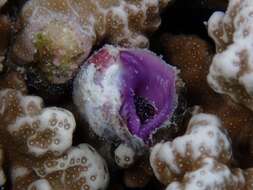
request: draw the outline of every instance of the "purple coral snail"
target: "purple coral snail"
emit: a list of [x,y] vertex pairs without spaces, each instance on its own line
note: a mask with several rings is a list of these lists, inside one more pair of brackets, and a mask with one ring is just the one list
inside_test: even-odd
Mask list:
[[108,140],[113,140],[117,139],[132,146],[135,150],[141,147],[150,145],[152,142],[152,135],[160,128],[169,121],[177,105],[176,83],[177,77],[177,70],[173,67],[167,64],[159,57],[147,50],[135,49],[126,49],[106,45],[96,53],[83,65],[81,70],[75,80],[74,85],[74,101],[80,112],[87,120],[90,126],[96,134]]

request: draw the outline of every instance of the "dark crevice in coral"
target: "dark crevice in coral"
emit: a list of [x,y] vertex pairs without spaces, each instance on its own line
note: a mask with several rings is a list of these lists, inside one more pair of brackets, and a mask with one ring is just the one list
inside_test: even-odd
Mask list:
[[52,84],[45,79],[41,73],[37,70],[33,68],[28,68],[27,71],[27,84],[29,89],[29,93],[36,94],[42,97],[48,105],[54,105],[59,104],[59,105],[64,101],[69,100],[71,99],[72,85],[72,81],[68,81],[67,83],[63,84]]
[[16,18],[19,14],[21,9],[25,3],[26,2],[29,0],[8,0],[8,1],[4,6],[1,11],[1,13],[5,13],[6,14],[8,13],[11,17]]
[[158,31],[151,36],[150,49],[158,53],[163,54],[161,44],[159,40],[164,33],[168,33],[176,35],[180,34],[191,35],[196,35],[207,41],[213,45],[213,42],[208,35],[207,29],[205,23],[215,11],[223,11],[225,10],[219,7],[211,8],[207,6],[207,1],[203,0],[175,0],[174,3],[165,10],[162,15],[162,22],[161,26]]

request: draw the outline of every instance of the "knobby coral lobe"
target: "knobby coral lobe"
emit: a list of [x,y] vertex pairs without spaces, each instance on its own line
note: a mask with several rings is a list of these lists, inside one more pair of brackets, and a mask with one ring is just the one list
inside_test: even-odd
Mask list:
[[[8,158],[9,168],[12,168],[11,175],[12,189],[17,190],[39,189],[44,190],[60,190],[64,189],[73,190],[78,190],[81,188],[95,190],[107,188],[109,177],[107,166],[102,157],[98,154],[94,148],[87,144],[81,144],[77,147],[72,147],[72,143],[73,133],[76,126],[75,120],[71,112],[61,108],[55,107],[43,107],[43,100],[37,96],[26,95],[27,90],[23,79],[18,73],[12,72],[7,74],[6,78],[0,82],[0,117],[1,121],[0,130],[0,143]],[[1,168],[0,173],[1,184],[4,183],[4,177]],[[0,164],[2,164],[2,152],[0,152]]]
[[0,146],[0,190],[2,185],[3,187],[4,183],[5,185],[6,179],[3,168],[4,158],[4,156],[2,146]]
[[24,167],[21,165],[17,165],[13,168],[12,172],[14,177],[13,182],[14,186],[13,190],[25,190],[29,189],[44,190],[75,190],[86,189],[93,190],[106,189],[109,179],[109,175],[107,166],[103,159],[90,145],[86,144],[81,144],[76,147],[71,147],[68,151],[58,158],[46,160],[39,165],[38,166]]
[[186,133],[182,136],[175,139],[171,142],[160,143],[155,146],[154,147],[151,152],[150,161],[152,168],[156,176],[163,184],[168,185],[166,190],[177,190],[208,189],[215,190],[213,189],[236,190],[240,189],[243,190],[248,190],[252,189],[252,180],[253,174],[251,168],[246,170],[231,167],[232,150],[229,138],[226,135],[219,119],[215,115],[205,114],[198,114],[193,116],[189,123]]
[[[228,132],[233,142],[233,145],[247,145],[250,150],[252,149],[251,145],[252,131],[253,120],[251,116],[252,112],[248,109],[232,101],[230,97],[215,92],[208,84],[207,77],[212,60],[215,53],[212,49],[211,45],[206,41],[197,36],[191,35],[169,35],[167,34],[162,36],[162,42],[167,59],[172,63],[170,64],[177,66],[180,71],[180,76],[185,84],[187,100],[190,106],[200,105],[204,112],[217,115],[223,122],[223,126]],[[239,150],[243,150],[240,147]]]
[[215,41],[217,52],[213,59],[208,76],[208,81],[210,85],[216,92],[230,96],[234,101],[243,105],[252,110],[253,109],[252,92],[252,56],[251,57],[252,51],[252,20],[253,2],[249,0],[230,0],[229,4],[226,12],[215,12],[208,21],[208,30],[210,37]]
[[157,29],[161,22],[159,14],[163,8],[167,5],[170,0],[154,0],[122,1],[118,0],[106,1],[99,1],[83,0],[79,1],[69,0],[30,0],[23,6],[20,18],[21,22],[21,29],[13,48],[12,54],[13,60],[17,63],[26,65],[31,64],[42,72],[50,82],[55,84],[64,83],[73,77],[81,63],[86,59],[94,45],[100,44],[104,39],[109,43],[130,47],[147,47],[149,42],[146,36]]
[[3,65],[6,58],[6,54],[10,44],[11,35],[12,23],[10,18],[6,15],[0,15],[0,42],[1,40],[0,47],[0,71],[4,70],[3,69]]

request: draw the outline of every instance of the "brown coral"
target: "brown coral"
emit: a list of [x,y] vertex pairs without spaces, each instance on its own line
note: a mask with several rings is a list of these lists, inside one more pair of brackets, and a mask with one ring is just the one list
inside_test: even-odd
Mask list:
[[206,97],[208,97],[214,93],[207,87],[206,78],[210,64],[212,59],[213,53],[212,49],[208,43],[197,36],[191,35],[176,35],[164,34],[161,39],[164,48],[164,52],[168,59],[169,59],[170,63],[178,67],[180,71],[180,77],[182,78],[186,85],[188,96],[191,97],[191,104],[199,104],[205,101]]
[[66,110],[58,108],[42,108],[42,99],[35,96],[27,96],[23,95],[18,91],[10,89],[0,90],[0,102],[1,112],[0,117],[2,122],[0,127],[1,139],[1,143],[8,147],[13,152],[18,152],[38,157],[48,154],[53,155],[60,155],[70,147],[72,143],[72,134],[75,127],[75,121],[73,115]]
[[124,173],[124,182],[127,187],[132,188],[144,188],[150,181],[153,176],[153,173],[149,163],[147,158],[146,157],[142,157],[131,167],[125,170]]
[[227,7],[228,1],[229,0],[207,0],[207,4],[209,8],[216,8],[225,9]]
[[29,91],[28,90],[26,84],[26,83],[22,74],[18,72],[14,71],[9,71],[3,75],[0,81],[0,90],[5,89],[14,89],[19,91],[25,94]]
[[[177,66],[180,70],[180,75],[184,82],[187,89],[187,95],[190,105],[200,105],[205,113],[209,113],[214,114],[220,117],[223,122],[223,127],[227,129],[231,138],[232,138],[235,143],[238,139],[246,141],[252,136],[253,131],[250,130],[253,123],[253,119],[251,116],[251,111],[231,101],[229,97],[220,95],[214,92],[209,86],[206,79],[208,74],[208,70],[211,64],[213,53],[211,46],[207,42],[196,36],[177,35],[177,36],[168,35],[164,35],[162,38],[163,45],[165,50],[165,54],[172,64]],[[242,136],[242,139],[237,137]]]
[[[252,112],[246,108],[239,105],[235,103],[228,97],[223,97],[222,96],[215,98],[207,100],[208,101],[210,101],[205,105],[203,105],[203,110],[208,113],[215,114],[220,117],[223,122],[223,126],[228,132],[234,144],[238,143],[239,144],[249,143],[250,142],[253,135],[253,132],[252,127],[253,123]],[[252,149],[253,147],[249,148]]]
[[[87,144],[82,144],[77,147],[71,147],[72,143],[72,137],[75,126],[75,121],[73,115],[68,111],[64,109],[55,107],[43,108],[43,102],[41,97],[25,95],[26,91],[26,87],[24,81],[20,75],[15,72],[11,72],[1,81],[0,98],[0,116],[1,120],[0,131],[0,142],[3,146],[8,158],[12,172],[11,171],[13,185],[12,189],[17,190],[38,189],[49,190],[67,189],[69,190],[82,189],[80,188],[94,190],[106,188],[109,178],[108,170],[106,164],[102,158],[92,147]],[[4,183],[4,176],[1,176],[1,179]],[[0,164],[2,159],[0,156]]]
[[166,185],[168,185],[167,190],[190,190],[192,189],[197,190],[208,189],[212,190],[216,189],[231,190],[248,190],[252,189],[252,173],[250,168],[247,172],[240,169],[230,169],[230,163],[232,154],[230,142],[226,135],[221,127],[221,121],[216,116],[207,114],[198,114],[193,116],[189,123],[188,128],[184,136],[179,137],[170,142],[157,144],[152,150],[150,158],[151,165],[156,176],[160,181]]
[[108,42],[125,46],[144,47],[148,47],[148,40],[145,35],[157,29],[161,22],[159,15],[161,9],[165,7],[170,0],[135,0],[125,1],[115,0],[99,1],[83,0],[79,1],[69,0],[29,0],[22,9],[21,19],[22,23],[22,29],[13,48],[13,58],[16,62],[24,64],[34,63],[47,77],[52,83],[63,83],[72,78],[78,67],[89,54],[94,44],[99,44],[103,39]]
[[[5,57],[9,43],[10,43],[11,31],[11,22],[9,17],[4,15],[0,15],[0,42],[1,40],[0,47],[0,64],[1,66],[0,71],[2,71],[3,67],[3,63],[5,59]],[[0,2],[0,8],[1,6],[1,0]]]
[[56,159],[53,159],[46,161],[39,166],[33,168],[29,168],[18,165],[15,166],[12,171],[14,184],[13,190],[25,190],[29,189],[36,190],[78,190],[82,189],[87,190],[94,190],[105,189],[108,183],[109,177],[107,166],[102,158],[90,145],[85,144],[81,144],[77,147],[73,147],[60,157]]
[[[215,159],[211,158],[205,158],[201,160],[200,160],[197,166],[191,172],[187,172],[182,180],[183,181],[177,181],[170,183],[166,189],[167,190],[192,190],[190,189],[199,190],[205,189],[216,190],[239,190],[237,189],[244,190],[248,190],[252,189],[252,187],[248,188],[247,185],[251,185],[252,184],[245,183],[245,179],[243,175],[243,171],[239,169],[235,169],[231,170],[230,168],[223,164],[216,161]],[[252,173],[251,176],[252,178]]]
[[9,17],[4,15],[1,15],[0,18],[0,32],[1,38],[0,51],[0,55],[3,56],[6,52],[7,46],[8,48],[10,38],[11,22]]
[[7,151],[15,160],[22,159],[27,156],[29,161],[32,157],[36,158],[46,156],[58,156],[68,149],[72,143],[72,137],[75,126],[75,121],[73,116],[69,111],[59,108],[54,107],[48,108],[43,108],[43,101],[40,97],[24,95],[27,91],[27,89],[24,80],[20,74],[16,72],[10,72],[0,81],[0,105],[1,109],[0,116],[1,120],[0,129],[0,143],[3,144],[4,149],[8,147]]
[[220,12],[215,12],[208,21],[208,30],[210,37],[215,41],[217,52],[213,59],[208,76],[208,81],[210,85],[216,92],[228,95],[235,101],[253,110],[253,100],[252,57],[252,39],[253,33],[252,26],[253,18],[252,20],[253,7],[252,9],[253,2],[250,0],[230,0],[226,13]]
[[[2,14],[0,14],[0,42],[1,40],[0,47],[0,71],[4,70],[3,69],[3,64],[6,57],[5,57],[8,47],[10,43],[11,33],[12,27],[12,23],[10,18],[9,17],[9,16]],[[0,0],[0,10],[7,2],[7,0]]]
[[4,185],[6,181],[5,175],[2,166],[3,168],[3,163],[4,159],[3,161],[4,157],[3,159],[3,153],[2,146],[0,146],[0,186]]
[[191,171],[197,161],[201,158],[212,157],[218,160],[223,163],[227,163],[230,159],[232,154],[229,140],[227,138],[220,128],[221,128],[221,124],[220,120],[216,117],[212,115],[204,114],[200,114],[194,116],[190,121],[186,132],[184,136],[178,137],[171,142],[161,143],[156,145],[152,150],[150,159],[152,167],[157,178],[162,182],[166,184],[179,178],[183,175],[185,171]]

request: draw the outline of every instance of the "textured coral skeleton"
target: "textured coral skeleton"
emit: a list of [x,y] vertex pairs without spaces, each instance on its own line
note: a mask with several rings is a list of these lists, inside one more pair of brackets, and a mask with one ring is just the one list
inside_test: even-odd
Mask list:
[[253,32],[252,26],[253,2],[250,0],[230,0],[226,13],[220,12],[215,12],[208,21],[208,31],[210,36],[215,41],[217,53],[215,56],[211,65],[208,77],[208,81],[212,88],[217,92],[228,95],[235,101],[253,110],[253,93],[252,67],[253,63],[251,53],[252,55],[252,45],[251,47]]
[[[82,144],[77,147],[72,147],[72,140],[73,134],[76,124],[72,113],[62,108],[52,107],[43,108],[43,101],[40,97],[36,96],[25,95],[27,90],[23,79],[17,72],[10,72],[0,84],[1,88],[0,93],[0,106],[1,110],[0,117],[2,122],[0,126],[0,142],[3,146],[3,149],[8,156],[8,161],[12,166],[12,179],[13,189],[18,190],[36,189],[51,190],[63,189],[74,190],[82,188],[94,190],[106,188],[109,179],[109,175],[106,163],[100,155],[88,144]],[[1,182],[4,182],[4,177],[1,169]]]
[[1,146],[0,147],[0,189],[1,187],[1,186],[5,184],[6,180],[6,179],[3,168],[4,158],[3,150]]
[[209,88],[207,84],[206,79],[213,55],[213,51],[209,43],[197,36],[193,35],[180,35],[164,34],[161,38],[162,45],[166,56],[170,63],[178,68],[180,72],[179,74],[185,84],[185,88],[187,89],[187,96],[191,97],[190,102],[191,105],[200,104],[206,102],[206,98],[214,94]]
[[200,106],[203,112],[217,115],[223,121],[223,126],[228,132],[234,144],[248,144],[250,151],[252,150],[251,141],[253,133],[252,126],[253,124],[252,111],[232,101],[231,97],[216,93],[209,87],[207,80],[208,70],[211,64],[214,53],[209,43],[197,36],[189,35],[169,35],[167,34],[162,36],[162,41],[166,57],[171,63],[173,65],[177,66],[180,71],[180,76],[184,82],[187,90],[187,97],[188,103],[192,106],[196,105]]
[[23,93],[23,94],[27,94],[28,90],[23,76],[21,73],[14,71],[9,71],[3,75],[0,81],[0,90],[7,89],[14,89],[19,91]]
[[66,110],[54,107],[50,108],[42,108],[42,99],[38,97],[34,96],[30,96],[22,95],[19,91],[10,89],[5,89],[0,91],[1,103],[1,113],[0,117],[2,121],[1,128],[2,137],[8,134],[10,138],[1,138],[2,143],[5,144],[12,143],[8,144],[17,149],[15,150],[37,157],[47,154],[60,155],[70,147],[72,143],[72,135],[75,128],[75,122],[74,118],[72,114]]
[[43,190],[76,190],[85,189],[94,190],[105,189],[107,185],[109,180],[109,176],[108,171],[106,164],[103,159],[90,145],[86,144],[81,144],[77,147],[70,148],[67,152],[60,157],[56,159],[52,159],[44,162],[40,165],[33,168],[27,168],[20,165],[15,165],[12,170],[13,176],[14,190],[24,190],[28,189]]
[[26,3],[22,10],[21,21],[22,28],[13,48],[13,59],[18,63],[27,64],[31,63],[42,71],[52,83],[63,83],[72,78],[77,69],[84,60],[89,54],[94,45],[98,45],[104,40],[109,43],[117,44],[122,46],[141,47],[148,47],[149,41],[146,35],[156,30],[159,26],[161,22],[159,14],[163,8],[167,5],[170,0],[132,0],[128,1],[114,0],[94,0],[82,0],[78,1],[70,0],[31,0]]
[[[4,70],[3,69],[3,64],[6,58],[6,55],[8,47],[10,43],[11,33],[12,25],[11,20],[7,15],[1,14],[0,15],[0,42],[1,40],[0,47],[0,71]],[[0,1],[0,10],[1,8],[1,3],[3,3],[4,2]]]
[[166,190],[174,190],[211,189],[248,190],[252,189],[252,176],[253,178],[252,168],[244,171],[237,168],[231,168],[231,161],[232,151],[230,141],[223,129],[220,120],[215,115],[205,114],[198,114],[193,116],[189,123],[186,133],[182,136],[175,139],[171,142],[168,142],[157,144],[152,150],[150,158],[151,165],[156,176],[163,184],[168,185]]

